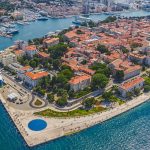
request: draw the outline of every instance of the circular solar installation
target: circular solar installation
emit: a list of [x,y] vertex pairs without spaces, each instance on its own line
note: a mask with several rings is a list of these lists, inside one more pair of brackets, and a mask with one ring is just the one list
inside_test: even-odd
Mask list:
[[46,128],[47,126],[47,122],[41,119],[37,119],[30,121],[28,124],[28,128],[34,131],[40,131]]

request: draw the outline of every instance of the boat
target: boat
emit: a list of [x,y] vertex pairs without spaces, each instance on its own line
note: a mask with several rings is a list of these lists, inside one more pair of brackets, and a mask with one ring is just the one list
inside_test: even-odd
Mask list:
[[16,29],[9,29],[5,32],[10,35],[17,34],[19,31]]
[[45,21],[49,19],[46,17],[40,17],[36,19],[40,21]]
[[91,19],[86,17],[80,16],[75,16],[75,20],[71,22],[78,25],[81,25],[82,23],[91,21]]
[[17,24],[20,25],[24,25],[24,23],[20,21],[18,21]]

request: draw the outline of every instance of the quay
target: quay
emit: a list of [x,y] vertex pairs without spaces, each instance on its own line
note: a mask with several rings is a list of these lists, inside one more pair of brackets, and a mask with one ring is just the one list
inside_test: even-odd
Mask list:
[[[64,136],[68,135],[71,133],[75,133],[82,130],[97,124],[105,121],[123,113],[149,100],[150,96],[149,92],[148,94],[143,94],[139,96],[139,97],[125,103],[120,106],[117,107],[104,112],[95,114],[89,116],[70,118],[56,118],[40,117],[41,118],[47,122],[47,128],[41,131],[36,132],[32,131],[28,128],[28,124],[31,120],[39,118],[39,117],[33,114],[36,110],[31,111],[23,111],[15,109],[11,107],[7,104],[5,99],[0,94],[0,99],[8,113],[12,119],[19,131],[22,136],[29,147],[35,146],[58,138]],[[37,110],[36,111],[40,111],[41,110]]]

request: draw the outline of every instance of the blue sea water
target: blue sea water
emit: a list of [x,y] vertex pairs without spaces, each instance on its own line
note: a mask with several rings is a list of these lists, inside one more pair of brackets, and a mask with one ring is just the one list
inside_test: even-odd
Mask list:
[[75,134],[57,139],[41,145],[31,148],[28,147],[25,143],[21,136],[17,131],[13,123],[6,112],[1,103],[0,106],[0,115],[1,113],[0,120],[0,150],[149,150],[150,148],[150,102],[147,102],[123,114],[105,122],[101,124],[96,125],[90,128]]

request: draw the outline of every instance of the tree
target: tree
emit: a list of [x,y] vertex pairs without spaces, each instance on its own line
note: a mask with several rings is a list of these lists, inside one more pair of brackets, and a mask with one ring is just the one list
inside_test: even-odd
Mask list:
[[76,34],[84,34],[84,32],[79,29],[76,31]]
[[126,47],[122,46],[120,48],[123,53],[128,53],[129,51]]
[[106,20],[101,21],[101,23],[108,23],[113,22],[117,20],[117,17],[113,16],[110,16],[105,19]]
[[65,70],[62,70],[60,74],[64,75],[67,79],[72,79],[70,78],[74,75],[73,74],[72,70],[68,69],[63,69]]
[[54,59],[52,62],[53,67],[55,70],[59,69],[60,65],[60,60],[58,59]]
[[109,51],[107,47],[104,45],[98,44],[97,48],[96,49],[102,53],[107,53]]
[[139,88],[135,88],[134,90],[134,94],[138,96],[140,93],[140,89]]
[[110,69],[108,68],[106,64],[98,63],[94,63],[94,65],[90,67],[91,69],[96,71],[96,73],[100,73],[105,75],[105,76],[109,77],[111,73]]
[[150,85],[145,85],[144,88],[144,92],[149,92],[150,90]]
[[31,60],[30,63],[29,63],[31,67],[36,68],[37,66],[36,62],[33,60]]
[[126,97],[127,95],[127,98],[131,99],[133,95],[133,93],[131,92],[127,92]]
[[97,74],[93,75],[92,80],[92,88],[94,89],[103,88],[108,84],[109,80],[104,74],[96,73]]
[[62,57],[60,56],[64,56],[63,55],[67,50],[68,45],[63,43],[59,43],[59,44],[49,47],[48,50],[51,55],[51,57],[54,59],[58,59]]
[[109,100],[110,98],[113,94],[110,90],[109,92],[104,92],[102,96],[105,100]]
[[64,97],[60,97],[62,98],[59,98],[56,102],[57,105],[63,107],[67,104],[67,99]]
[[123,80],[124,76],[124,71],[122,70],[117,70],[116,72],[116,76],[115,76],[118,81],[119,81]]
[[54,102],[54,95],[52,94],[47,94],[47,98],[49,102],[50,103]]
[[84,100],[82,104],[86,107],[85,108],[89,109],[92,108],[96,101],[94,98],[88,98]]
[[87,60],[84,60],[80,63],[84,65],[87,64]]

